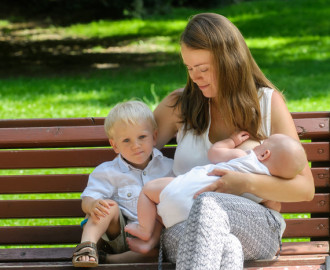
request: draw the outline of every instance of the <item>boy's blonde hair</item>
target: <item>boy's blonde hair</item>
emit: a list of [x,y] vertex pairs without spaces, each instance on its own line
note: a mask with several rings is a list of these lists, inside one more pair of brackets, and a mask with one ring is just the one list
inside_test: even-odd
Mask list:
[[113,127],[116,122],[121,121],[127,124],[138,124],[142,121],[149,121],[151,124],[154,130],[157,129],[157,126],[153,113],[148,106],[144,103],[140,101],[129,101],[127,102],[119,103],[113,107],[106,118],[104,124],[105,131],[109,139],[113,139]]

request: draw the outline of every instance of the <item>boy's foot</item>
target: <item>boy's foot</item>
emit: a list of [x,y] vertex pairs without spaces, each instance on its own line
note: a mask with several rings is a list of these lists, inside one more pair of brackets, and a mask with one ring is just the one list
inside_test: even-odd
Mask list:
[[86,241],[77,245],[74,251],[72,258],[72,262],[74,267],[94,267],[98,266],[98,256],[96,244],[90,241]]
[[148,241],[151,237],[151,233],[146,232],[139,224],[132,223],[125,225],[125,231],[130,234],[137,237],[142,240],[144,241]]

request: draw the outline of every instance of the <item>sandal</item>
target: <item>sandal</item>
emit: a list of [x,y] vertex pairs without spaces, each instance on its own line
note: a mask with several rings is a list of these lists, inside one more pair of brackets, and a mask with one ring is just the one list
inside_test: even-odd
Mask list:
[[[72,262],[74,267],[97,267],[99,261],[96,244],[90,241],[86,241],[77,245],[74,251],[72,258]],[[78,259],[83,256],[87,256],[91,257],[95,259],[95,261],[79,261]]]

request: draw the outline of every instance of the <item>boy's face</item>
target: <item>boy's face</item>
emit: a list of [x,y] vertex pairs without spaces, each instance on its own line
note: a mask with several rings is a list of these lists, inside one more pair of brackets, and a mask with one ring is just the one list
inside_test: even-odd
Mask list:
[[114,150],[117,154],[121,154],[125,160],[136,168],[140,169],[144,169],[148,164],[150,160],[153,148],[156,144],[156,132],[148,121],[144,121],[137,124],[127,124],[121,121],[117,121],[113,127],[113,139],[109,140]]

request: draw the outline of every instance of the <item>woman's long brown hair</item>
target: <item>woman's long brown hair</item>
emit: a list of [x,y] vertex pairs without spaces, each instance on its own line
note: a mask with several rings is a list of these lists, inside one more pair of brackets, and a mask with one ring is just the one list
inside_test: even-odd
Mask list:
[[[218,83],[218,90],[217,103],[226,126],[230,128],[248,131],[254,139],[262,139],[265,137],[260,128],[262,120],[261,117],[258,91],[260,87],[267,87],[276,89],[274,85],[267,79],[258,66],[252,56],[250,51],[247,46],[243,37],[237,27],[226,18],[218,14],[210,13],[202,13],[192,17],[181,36],[181,43],[192,49],[201,49],[210,51],[214,57],[213,65],[216,71]],[[185,131],[193,129],[196,134],[201,134],[206,131],[210,120],[208,98],[204,97],[198,87],[191,79],[188,74],[187,83],[183,92],[179,94],[175,106],[180,106],[181,110],[182,123],[184,124]]]

